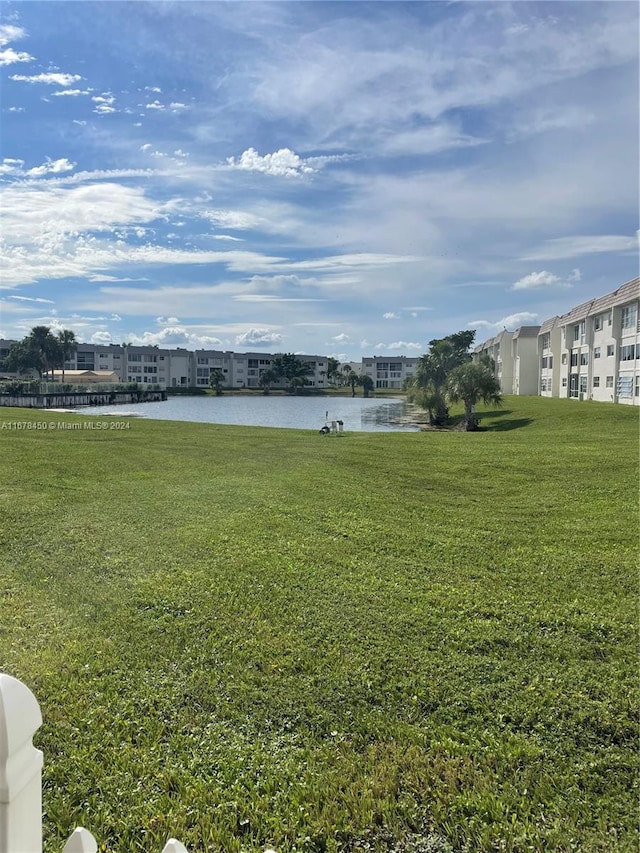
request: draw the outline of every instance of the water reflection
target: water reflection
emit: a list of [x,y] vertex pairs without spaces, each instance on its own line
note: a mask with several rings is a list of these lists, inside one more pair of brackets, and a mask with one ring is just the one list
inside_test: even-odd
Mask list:
[[88,407],[76,410],[81,414],[102,415],[122,415],[126,412],[150,419],[156,419],[239,425],[320,430],[327,420],[343,420],[345,431],[415,431],[416,427],[402,421],[407,414],[407,404],[401,399],[384,399],[354,397],[327,397],[268,395],[226,395],[218,396],[169,397],[168,401],[114,406]]

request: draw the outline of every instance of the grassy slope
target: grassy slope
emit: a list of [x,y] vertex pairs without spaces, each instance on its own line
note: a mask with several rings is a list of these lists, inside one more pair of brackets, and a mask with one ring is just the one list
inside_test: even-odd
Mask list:
[[[637,410],[603,404],[507,397],[505,409],[487,416],[485,433],[358,433],[322,438],[315,433],[135,420],[126,432],[2,431],[0,668],[27,681],[41,702],[45,721],[37,742],[45,752],[45,849],[53,852],[78,822],[92,830],[110,851],[158,850],[171,834],[193,850],[256,850],[268,843],[283,851],[388,849],[383,838],[434,834],[468,850],[636,850],[637,788],[635,597],[637,589]],[[83,421],[89,418],[0,409],[0,421]]]

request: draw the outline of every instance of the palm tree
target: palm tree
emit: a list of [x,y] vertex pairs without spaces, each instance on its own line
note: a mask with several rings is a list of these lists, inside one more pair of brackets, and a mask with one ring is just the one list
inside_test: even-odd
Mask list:
[[77,340],[74,332],[70,330],[64,329],[58,333],[58,338],[61,355],[62,377],[62,384],[65,380],[65,376],[64,372],[65,368],[65,362],[69,360],[71,356],[77,349]]
[[361,377],[355,371],[351,370],[346,374],[346,384],[350,386],[352,390],[352,397],[355,397],[355,390],[357,385],[361,384]]
[[363,397],[368,398],[370,393],[374,388],[374,381],[370,376],[366,375],[361,375],[359,384],[361,384],[363,388]]
[[474,413],[474,406],[480,401],[487,404],[501,405],[502,401],[499,384],[487,365],[469,362],[454,368],[448,376],[446,391],[447,397],[452,403],[462,401],[464,405],[465,425],[467,431],[477,430],[478,420]]
[[47,326],[37,326],[32,328],[30,333],[25,340],[28,346],[34,353],[36,361],[36,368],[38,371],[40,379],[42,379],[43,373],[47,373],[60,359],[60,343]]
[[225,378],[223,371],[218,368],[210,370],[209,381],[210,387],[214,389],[217,396],[221,396],[223,392],[222,393],[222,388]]
[[258,383],[263,390],[263,395],[268,395],[271,385],[279,379],[277,372],[270,368],[267,368],[260,374]]
[[429,412],[431,425],[442,426],[447,422],[448,410],[446,403],[446,392],[448,376],[453,369],[472,360],[468,351],[475,337],[475,331],[462,331],[443,338],[430,341],[429,351],[420,358],[411,386],[408,390],[408,397]]

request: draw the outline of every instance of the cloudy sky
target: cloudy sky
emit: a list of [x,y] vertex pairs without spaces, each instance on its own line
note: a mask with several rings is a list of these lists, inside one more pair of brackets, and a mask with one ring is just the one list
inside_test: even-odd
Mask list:
[[363,354],[420,355],[432,338],[475,327],[479,342],[502,328],[537,322],[611,290],[638,273],[638,5],[634,2],[461,3],[435,2],[5,2],[0,23],[2,272],[0,283],[0,337],[22,338],[34,324],[73,329],[82,341],[296,352],[359,360]]

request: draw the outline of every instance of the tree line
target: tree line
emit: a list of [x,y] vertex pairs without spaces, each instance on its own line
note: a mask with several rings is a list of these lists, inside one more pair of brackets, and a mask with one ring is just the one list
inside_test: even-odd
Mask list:
[[64,383],[64,374],[65,364],[77,349],[78,342],[73,331],[64,329],[54,334],[48,326],[37,326],[32,328],[30,333],[23,339],[12,344],[6,356],[2,362],[2,370],[18,374],[28,373],[35,370],[40,380],[54,369],[62,369],[62,379]]
[[431,426],[444,427],[449,423],[449,411],[448,404],[462,402],[464,406],[465,427],[467,431],[477,430],[479,421],[473,410],[478,403],[501,405],[502,400],[499,383],[495,377],[493,360],[484,355],[477,362],[473,362],[470,351],[475,339],[475,329],[455,333],[440,339],[430,340],[428,352],[420,357],[415,374],[404,384],[408,399],[416,403],[428,412]]

